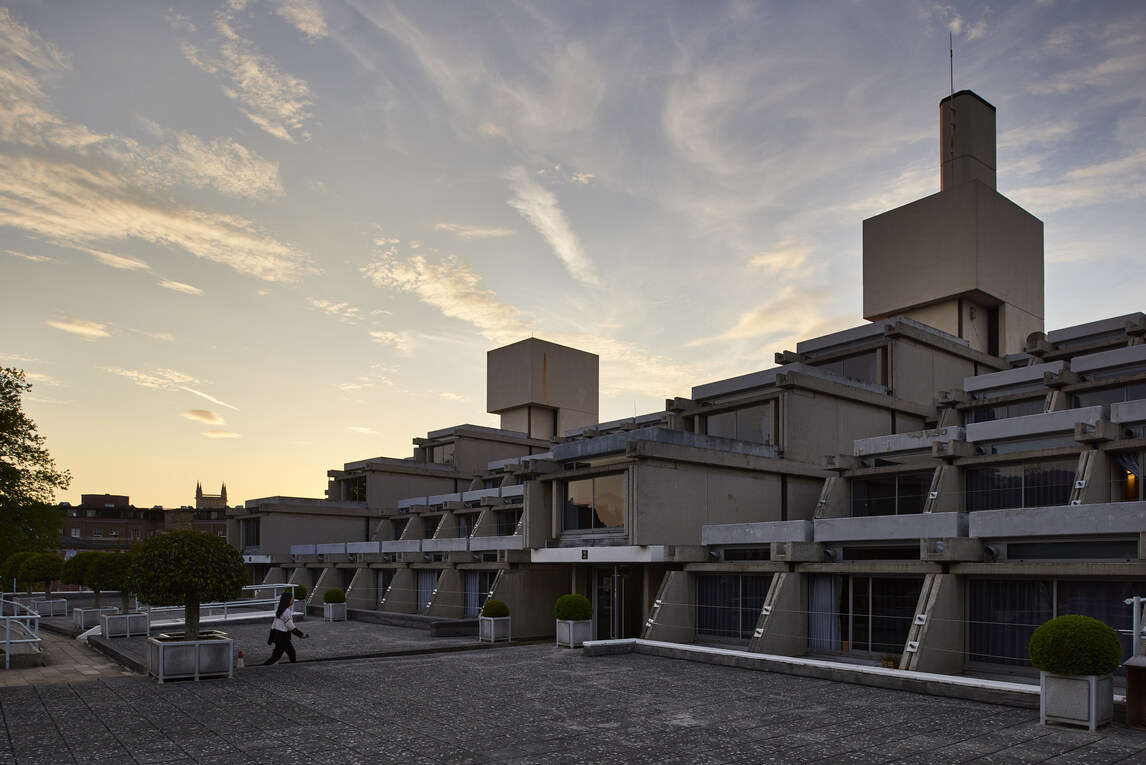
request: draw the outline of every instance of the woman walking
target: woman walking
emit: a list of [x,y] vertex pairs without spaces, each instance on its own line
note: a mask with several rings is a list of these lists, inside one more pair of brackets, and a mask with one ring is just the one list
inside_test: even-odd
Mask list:
[[268,640],[268,645],[275,645],[271,655],[263,664],[270,665],[276,663],[285,651],[291,663],[296,663],[296,653],[292,643],[292,633],[305,640],[308,635],[295,627],[293,620],[293,608],[294,597],[292,591],[286,591],[281,594]]

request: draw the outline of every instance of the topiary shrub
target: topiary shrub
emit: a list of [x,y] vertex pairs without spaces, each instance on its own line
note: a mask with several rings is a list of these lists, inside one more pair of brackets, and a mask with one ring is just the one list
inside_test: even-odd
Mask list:
[[[103,553],[92,550],[78,552],[63,562],[61,570],[60,580],[62,584],[84,586],[87,571],[94,562]],[[99,607],[99,592],[94,590],[94,607]]]
[[508,617],[510,614],[507,604],[499,600],[491,599],[486,601],[481,611],[481,616],[489,618],[497,618]]
[[566,594],[557,599],[554,609],[555,619],[563,621],[585,621],[591,619],[593,614],[593,606],[587,598],[579,594]]
[[185,530],[158,534],[140,545],[134,555],[130,575],[130,589],[138,594],[141,601],[156,606],[184,606],[185,621],[184,636],[185,640],[197,640],[201,602],[237,600],[249,578],[242,554],[217,535],[200,531]]
[[121,613],[125,614],[130,612],[129,597],[132,590],[132,583],[130,578],[132,563],[132,555],[128,553],[114,553],[100,552],[87,570],[85,576],[85,584],[96,593],[96,602],[98,606],[99,594],[102,590],[120,591]]
[[44,598],[49,600],[51,593],[51,582],[59,578],[63,562],[58,555],[50,553],[37,553],[24,560],[20,567],[17,577],[20,581],[31,582],[35,581],[44,583]]
[[1045,672],[1063,675],[1106,675],[1112,673],[1121,663],[1122,648],[1117,634],[1113,628],[1094,618],[1078,615],[1063,615],[1047,621],[1036,629],[1029,642],[1028,651],[1032,665]]
[[[25,551],[10,555],[0,566],[0,576],[7,580],[11,581],[13,592],[18,585],[16,581],[20,568],[27,559],[37,554],[31,551]],[[31,582],[27,582],[27,596],[31,597]]]
[[323,595],[323,602],[328,603],[337,604],[346,602],[346,596],[344,591],[340,588],[328,588]]
[[294,587],[293,593],[295,600],[303,601],[306,597],[308,592],[307,587],[301,584],[295,584]]

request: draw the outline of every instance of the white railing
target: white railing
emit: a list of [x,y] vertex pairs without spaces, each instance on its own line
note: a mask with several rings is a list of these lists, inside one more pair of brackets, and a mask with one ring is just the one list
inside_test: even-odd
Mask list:
[[14,646],[29,645],[34,651],[39,646],[41,639],[38,634],[40,614],[34,610],[7,598],[0,598],[0,620],[3,624],[3,644],[5,656],[5,669],[10,668],[12,655]]
[[[282,592],[293,589],[296,585],[285,583],[278,584],[266,584],[250,585],[242,587],[243,593],[251,593],[252,597],[242,598],[231,601],[219,601],[200,604],[200,616],[221,616],[225,618],[231,613],[248,611],[255,607],[266,606],[273,609],[277,604]],[[181,615],[184,611],[184,606],[173,606],[155,607],[140,603],[140,611],[150,613],[153,622],[157,615],[164,614]],[[268,591],[272,594],[268,597],[258,597],[262,591]]]

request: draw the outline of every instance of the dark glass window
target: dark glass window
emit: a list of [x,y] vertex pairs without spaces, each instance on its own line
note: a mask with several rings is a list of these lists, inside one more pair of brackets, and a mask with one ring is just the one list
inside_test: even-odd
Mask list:
[[1146,381],[1123,386],[1098,390],[1081,391],[1073,395],[1072,408],[1080,408],[1098,405],[1108,406],[1112,404],[1135,400],[1146,399]]
[[697,635],[715,638],[749,640],[754,633],[773,575],[697,574]]
[[1038,626],[1055,616],[1066,614],[1078,614],[1098,619],[1118,631],[1123,649],[1122,660],[1131,656],[1132,609],[1124,601],[1135,596],[1146,596],[1146,585],[1131,582],[1059,580],[988,580],[970,579],[967,584],[968,639],[967,656],[969,661],[1029,667],[1028,646],[1031,635]]
[[242,534],[242,543],[244,548],[257,548],[260,544],[260,525],[258,517],[241,520]]
[[1028,507],[1047,507],[1067,504],[1073,483],[1077,461],[1073,458],[970,469],[965,473],[966,510],[970,511]]
[[423,517],[423,539],[432,539],[440,522],[440,516]]
[[497,535],[502,536],[511,536],[515,534],[522,516],[522,510],[502,510],[497,512],[496,516],[497,522]]
[[349,501],[366,501],[367,480],[365,476],[360,476],[343,481],[344,492],[344,500]]
[[565,496],[563,522],[563,530],[583,530],[621,528],[624,522],[624,474],[609,475],[566,481],[565,486]]
[[451,442],[431,447],[430,452],[430,461],[433,463],[450,465],[454,464],[455,443]]
[[888,515],[915,514],[922,513],[926,502],[932,479],[932,471],[907,474],[887,475],[853,479],[851,483],[852,493],[852,516],[857,517]]
[[712,436],[763,443],[769,443],[771,439],[771,405],[760,405],[706,416],[704,420],[705,434]]
[[993,406],[983,407],[966,411],[964,417],[965,424],[971,424],[1006,419],[1044,413],[1045,398],[1031,399]]
[[880,355],[878,349],[822,363],[813,364],[816,368],[829,373],[859,381],[877,384],[881,383],[880,366]]

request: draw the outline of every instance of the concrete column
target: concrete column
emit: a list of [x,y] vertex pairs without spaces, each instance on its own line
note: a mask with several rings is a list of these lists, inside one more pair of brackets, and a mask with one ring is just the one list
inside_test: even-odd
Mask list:
[[643,639],[680,643],[693,643],[695,636],[695,576],[683,571],[669,571],[664,577],[642,633]]
[[794,572],[782,572],[774,576],[757,624],[756,633],[749,643],[749,652],[785,656],[804,656],[807,652],[808,630],[808,600],[806,575]]
[[464,582],[460,571],[455,568],[447,568],[442,571],[439,577],[437,587],[427,610],[427,615],[444,618],[461,618],[464,610]]
[[[908,643],[901,657],[900,668],[913,671],[947,674],[959,674],[963,671],[965,650],[964,633],[964,583],[961,577],[950,574],[928,574],[925,579],[916,610],[916,617],[908,634]],[[906,649],[913,644],[917,645],[915,652]]]
[[417,587],[414,569],[401,568],[396,570],[389,591],[379,609],[385,612],[409,614],[417,613]]

